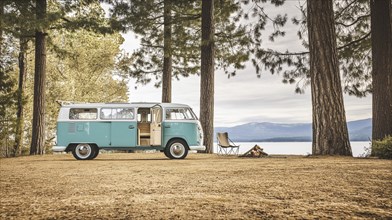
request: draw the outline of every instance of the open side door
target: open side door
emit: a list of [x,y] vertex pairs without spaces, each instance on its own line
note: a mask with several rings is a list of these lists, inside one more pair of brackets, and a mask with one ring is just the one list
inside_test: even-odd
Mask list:
[[162,122],[162,109],[158,104],[151,109],[151,114],[152,118],[150,130],[151,136],[151,145],[154,146],[160,146],[161,144],[162,134],[162,130],[161,126]]

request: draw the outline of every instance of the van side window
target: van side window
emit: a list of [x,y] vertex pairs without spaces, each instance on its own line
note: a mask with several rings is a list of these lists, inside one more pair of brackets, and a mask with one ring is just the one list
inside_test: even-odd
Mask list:
[[134,119],[134,114],[133,109],[129,108],[120,108],[118,109],[117,110],[117,119]]
[[109,120],[112,119],[126,119],[130,120],[134,119],[134,112],[132,108],[102,108],[101,110],[101,114],[100,118],[103,119]]
[[95,108],[71,108],[69,112],[69,119],[82,120],[88,120],[97,119],[97,109]]
[[165,114],[166,120],[191,120],[195,119],[193,115],[188,108],[169,108],[171,109],[166,109],[166,113]]

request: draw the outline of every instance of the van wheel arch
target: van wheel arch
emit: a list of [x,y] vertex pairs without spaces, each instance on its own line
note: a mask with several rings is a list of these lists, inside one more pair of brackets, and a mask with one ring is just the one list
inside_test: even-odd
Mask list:
[[72,151],[77,145],[78,144],[72,143],[70,144],[69,144],[65,150],[66,153],[67,151],[67,153]]
[[173,141],[174,140],[179,140],[184,142],[185,144],[186,142],[186,146],[188,150],[190,150],[188,142],[183,138],[174,137],[174,138],[169,139],[166,144],[165,147],[165,148],[168,147],[169,143]]

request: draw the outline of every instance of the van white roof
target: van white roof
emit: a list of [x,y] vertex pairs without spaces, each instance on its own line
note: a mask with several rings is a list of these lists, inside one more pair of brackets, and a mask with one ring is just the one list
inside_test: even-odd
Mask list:
[[62,108],[93,108],[112,107],[127,107],[150,108],[156,105],[160,105],[164,108],[168,108],[175,107],[173,108],[189,107],[188,105],[175,103],[165,103],[145,102],[135,102],[131,103],[82,103],[68,104],[62,105]]

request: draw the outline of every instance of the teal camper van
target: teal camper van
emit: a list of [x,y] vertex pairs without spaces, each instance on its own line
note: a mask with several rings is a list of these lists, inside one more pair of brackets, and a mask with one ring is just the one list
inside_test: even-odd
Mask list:
[[73,103],[62,103],[59,114],[57,124],[56,145],[51,149],[55,152],[71,152],[76,159],[81,160],[90,160],[96,157],[101,149],[108,150],[158,150],[164,153],[169,159],[184,159],[187,155],[189,150],[205,150],[205,146],[203,146],[203,131],[201,125],[193,111],[188,105],[168,103],[81,103],[77,104]]

